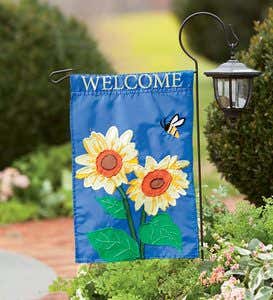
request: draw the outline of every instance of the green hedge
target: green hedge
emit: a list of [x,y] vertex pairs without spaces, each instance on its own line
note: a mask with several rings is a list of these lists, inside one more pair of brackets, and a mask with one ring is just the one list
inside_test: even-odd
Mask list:
[[[208,11],[217,14],[223,19],[226,24],[233,24],[234,29],[240,39],[239,49],[245,49],[248,47],[250,38],[253,33],[253,22],[259,20],[263,20],[265,16],[267,7],[273,4],[273,0],[250,0],[252,1],[236,0],[223,1],[215,0],[172,0],[172,9],[181,23],[189,14],[199,11]],[[198,53],[214,61],[222,62],[228,59],[229,52],[225,44],[224,35],[219,25],[211,18],[205,16],[203,17],[199,17],[186,26],[187,40],[191,48]]]
[[211,105],[208,110],[208,119],[205,132],[208,142],[208,148],[210,159],[216,166],[219,172],[242,193],[248,196],[249,200],[258,205],[263,204],[262,196],[269,197],[273,194],[273,178],[272,174],[273,166],[273,136],[272,132],[273,124],[273,91],[272,87],[273,69],[273,9],[270,9],[266,20],[262,23],[255,26],[256,34],[251,40],[250,46],[247,52],[242,53],[240,59],[249,66],[263,72],[261,76],[255,80],[253,93],[250,111],[242,114],[238,122],[231,127],[226,121],[222,112],[217,108],[215,104]]
[[66,17],[57,9],[46,4],[41,4],[36,0],[21,0],[17,5],[6,2],[0,2],[0,102],[0,168],[10,164],[12,160],[23,154],[32,151],[40,144],[61,144],[69,139],[69,111],[69,87],[67,82],[55,86],[49,83],[48,76],[50,72],[56,69],[74,67],[81,71],[96,73],[112,72],[111,68],[97,49],[96,43],[89,34],[86,27],[74,19]]

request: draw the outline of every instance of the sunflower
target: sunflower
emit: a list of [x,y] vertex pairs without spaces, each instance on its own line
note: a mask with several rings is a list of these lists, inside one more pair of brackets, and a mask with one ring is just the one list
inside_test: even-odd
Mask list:
[[84,179],[84,188],[92,187],[95,191],[103,187],[108,194],[113,194],[117,188],[123,183],[127,184],[128,182],[126,174],[132,172],[138,163],[137,157],[138,153],[135,147],[135,143],[130,142],[133,136],[132,130],[127,130],[119,137],[118,128],[112,125],[108,130],[105,136],[103,134],[92,131],[90,137],[83,139],[83,145],[87,153],[79,156],[75,158],[76,163],[85,166],[76,171],[76,179]]
[[185,189],[187,189],[189,185],[189,181],[187,179],[187,174],[181,170],[189,165],[189,161],[178,160],[177,156],[172,156],[168,155],[158,163],[150,156],[146,157],[145,167],[139,166],[134,170],[137,178],[130,181],[130,185],[127,192],[131,200],[135,202],[135,209],[139,210],[143,204],[145,212],[149,215],[156,215],[159,209],[165,211],[170,206],[176,206],[176,200],[182,195],[186,195]]

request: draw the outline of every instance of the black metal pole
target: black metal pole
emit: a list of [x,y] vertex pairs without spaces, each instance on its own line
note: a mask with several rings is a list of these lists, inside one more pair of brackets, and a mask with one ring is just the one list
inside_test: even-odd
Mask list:
[[204,258],[204,231],[203,208],[203,204],[202,181],[202,177],[201,154],[201,148],[200,125],[200,115],[199,92],[199,68],[197,59],[192,56],[186,49],[184,46],[182,38],[182,33],[185,26],[193,17],[203,15],[209,16],[215,19],[220,25],[225,34],[226,43],[230,47],[232,54],[234,49],[238,43],[238,39],[232,28],[229,24],[231,33],[235,39],[235,42],[230,42],[228,38],[228,33],[225,25],[223,21],[216,15],[212,13],[206,12],[196,12],[187,17],[182,23],[179,32],[179,40],[180,46],[182,50],[187,56],[193,60],[195,67],[195,87],[196,109],[196,114],[197,136],[197,144],[198,166],[198,176],[199,198],[199,213],[200,223],[199,221],[200,227],[200,238],[201,250],[200,250],[202,261]]

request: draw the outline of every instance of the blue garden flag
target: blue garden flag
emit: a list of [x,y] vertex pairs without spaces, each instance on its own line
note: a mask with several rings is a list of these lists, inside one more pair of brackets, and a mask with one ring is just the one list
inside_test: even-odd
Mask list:
[[196,202],[193,178],[193,161],[192,140],[193,118],[193,71],[183,71],[181,72],[151,73],[116,75],[71,75],[71,127],[73,159],[73,189],[76,250],[76,262],[82,263],[99,262],[111,262],[146,258],[198,258],[198,238]]

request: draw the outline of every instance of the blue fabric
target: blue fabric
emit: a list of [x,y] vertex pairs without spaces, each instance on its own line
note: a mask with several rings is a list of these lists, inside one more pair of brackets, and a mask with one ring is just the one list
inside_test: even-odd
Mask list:
[[[178,232],[181,233],[182,245],[175,248],[174,242],[155,241],[150,243],[144,243],[144,258],[194,258],[199,256],[197,219],[195,191],[193,177],[193,153],[192,142],[193,120],[193,71],[182,71],[180,72],[111,75],[83,75],[79,74],[71,75],[70,79],[71,87],[71,129],[72,145],[74,220],[76,245],[76,262],[83,263],[137,259],[136,255],[121,256],[118,252],[114,258],[105,259],[107,250],[116,251],[111,245],[100,250],[100,242],[96,235],[87,235],[106,228],[122,230],[130,237],[130,230],[127,219],[116,218],[103,207],[99,200],[105,197],[114,197],[120,201],[121,197],[117,190],[110,196],[103,187],[95,190],[91,187],[84,187],[84,179],[76,177],[76,173],[84,166],[75,162],[76,157],[87,153],[82,141],[93,132],[101,133],[104,137],[111,126],[118,128],[119,136],[127,130],[133,130],[133,141],[138,152],[138,164],[145,167],[146,156],[151,156],[158,162],[168,155],[173,156],[177,155],[179,160],[187,160],[190,164],[182,170],[187,176],[189,183],[186,193],[178,198],[175,206],[169,205],[165,211],[159,209],[156,215],[170,216],[173,228],[178,228]],[[128,195],[129,206],[137,236],[136,243],[139,247],[140,239],[140,223],[143,206],[136,212],[135,203]],[[161,126],[165,118],[165,125],[176,115],[185,119],[183,125],[176,127],[179,134],[178,139]],[[129,181],[137,177],[133,171],[126,175]],[[155,216],[147,214],[145,224],[149,223]],[[122,184],[124,191],[128,190],[128,184]],[[104,235],[102,243],[109,237]],[[110,240],[116,238],[110,233]],[[120,234],[118,238],[124,238]]]

